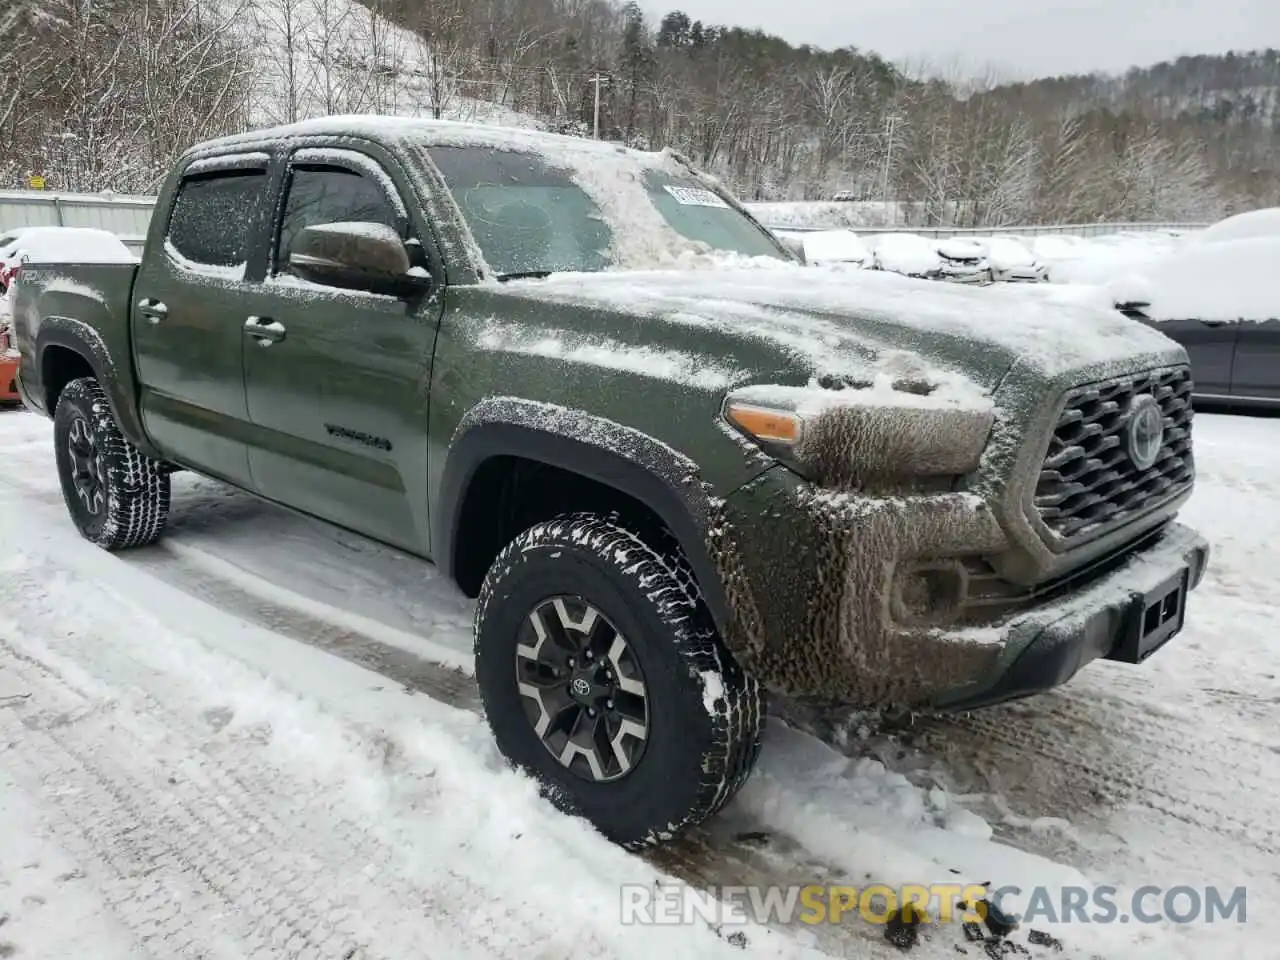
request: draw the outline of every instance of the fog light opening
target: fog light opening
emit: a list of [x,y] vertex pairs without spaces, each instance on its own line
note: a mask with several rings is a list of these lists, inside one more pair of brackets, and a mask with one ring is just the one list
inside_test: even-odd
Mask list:
[[904,624],[913,625],[923,624],[942,625],[955,619],[962,608],[966,592],[967,573],[959,562],[916,566],[901,570],[895,581],[894,599],[895,619]]

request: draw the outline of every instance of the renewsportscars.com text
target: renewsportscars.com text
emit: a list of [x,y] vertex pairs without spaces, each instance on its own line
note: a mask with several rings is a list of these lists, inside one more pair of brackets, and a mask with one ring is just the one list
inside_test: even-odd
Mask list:
[[907,905],[925,922],[981,922],[994,907],[1002,920],[1013,923],[1245,923],[1247,918],[1247,890],[1243,887],[1142,886],[1128,894],[1112,886],[1047,888],[989,887],[955,884],[907,884],[895,888],[881,883],[861,887],[841,885],[693,887],[682,883],[626,885],[620,889],[622,924],[788,924],[797,922],[811,925],[859,920],[882,925]]

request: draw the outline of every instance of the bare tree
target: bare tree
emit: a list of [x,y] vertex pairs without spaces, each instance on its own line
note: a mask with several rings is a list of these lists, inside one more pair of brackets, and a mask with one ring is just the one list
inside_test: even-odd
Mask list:
[[295,122],[306,115],[314,81],[314,71],[310,63],[308,39],[317,15],[313,0],[254,0],[251,13],[256,42],[266,55],[259,60],[255,78],[254,112],[270,122]]

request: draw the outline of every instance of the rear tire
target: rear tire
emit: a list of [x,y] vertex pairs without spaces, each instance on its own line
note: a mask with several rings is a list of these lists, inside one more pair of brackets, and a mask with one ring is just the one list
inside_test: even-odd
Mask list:
[[123,436],[114,418],[105,392],[95,378],[71,380],[61,392],[54,413],[55,457],[64,499],[70,516],[83,537],[112,552],[147,545],[159,538],[167,521],[170,502],[170,478],[166,466],[144,455]]
[[581,513],[562,516],[527,529],[498,555],[482,586],[476,613],[476,676],[489,725],[502,755],[537,778],[558,808],[585,817],[612,841],[633,849],[662,841],[718,812],[745,782],[758,753],[764,713],[760,688],[724,648],[704,605],[683,581],[683,560],[669,549],[660,552],[612,517]]

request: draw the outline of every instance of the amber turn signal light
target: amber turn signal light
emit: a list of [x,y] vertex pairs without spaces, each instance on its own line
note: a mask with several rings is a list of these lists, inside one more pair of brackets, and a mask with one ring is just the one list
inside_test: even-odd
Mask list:
[[728,421],[757,440],[776,443],[794,444],[801,437],[802,419],[794,413],[741,403],[731,402],[725,406],[725,416]]

